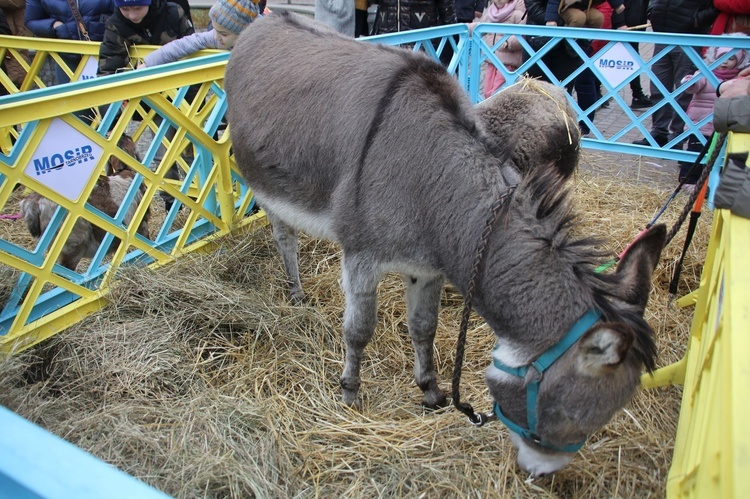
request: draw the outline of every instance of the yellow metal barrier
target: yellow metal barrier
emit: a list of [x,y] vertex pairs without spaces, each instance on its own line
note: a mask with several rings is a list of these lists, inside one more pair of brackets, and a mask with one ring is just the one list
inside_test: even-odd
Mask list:
[[[14,82],[4,71],[0,71],[0,95],[11,94],[47,87],[53,83],[55,68],[59,66],[73,83],[88,77],[94,72],[97,64],[100,43],[80,41],[27,37],[5,36],[0,34],[0,62],[11,55],[25,72],[23,82]],[[18,137],[17,130],[13,127],[0,127],[0,150],[8,152],[10,144]],[[160,47],[154,46],[133,46],[130,50],[132,65],[134,70],[141,58]],[[73,69],[62,59],[61,54],[74,54],[81,57],[78,63]],[[222,52],[216,50],[203,50],[190,57],[199,57]],[[86,104],[85,96],[78,98]]]
[[[105,305],[107,292],[118,266],[132,263],[160,265],[184,253],[213,247],[217,237],[263,222],[262,214],[253,214],[253,197],[237,172],[227,135],[218,131],[226,108],[222,83],[228,52],[159,67],[77,82],[89,57],[98,55],[98,44],[0,36],[0,52],[16,54],[28,48],[34,55],[24,67],[28,74],[19,87],[0,72],[0,80],[11,95],[0,98],[0,129],[7,132],[0,144],[0,211],[6,218],[0,240],[0,352],[19,351],[58,332]],[[111,157],[117,157],[138,174],[116,214],[107,214],[86,203]],[[90,223],[93,231],[106,235],[95,256],[71,270],[56,263],[70,235],[83,221]],[[20,200],[32,191],[60,205],[38,242],[30,237],[18,215]],[[41,72],[48,57],[61,64],[60,51],[83,54],[80,65],[69,72],[74,83],[45,87]],[[134,158],[118,147],[118,141],[126,132],[141,146],[143,158]],[[150,210],[149,238],[137,233],[138,225]],[[157,194],[169,195],[176,201],[171,210],[164,210]],[[91,124],[78,118],[74,112],[88,109],[96,119]],[[130,224],[124,223],[125,212],[131,204],[137,205]],[[140,57],[155,47],[138,47]],[[109,256],[106,251],[112,241],[117,249]],[[140,203],[136,202],[139,188],[145,193]],[[180,180],[171,179],[170,172],[178,171]]]
[[[654,377],[643,376],[644,385],[650,387],[684,383],[684,388],[673,457],[667,484],[667,496],[673,498],[750,498],[750,437],[741,426],[750,422],[750,401],[747,396],[747,388],[750,384],[749,360],[750,352],[750,220],[734,215],[727,210],[715,210],[714,225],[698,290],[678,300],[677,305],[683,307],[696,305],[686,354],[683,359],[656,372]],[[731,134],[728,147],[729,152],[750,151],[750,134]]]

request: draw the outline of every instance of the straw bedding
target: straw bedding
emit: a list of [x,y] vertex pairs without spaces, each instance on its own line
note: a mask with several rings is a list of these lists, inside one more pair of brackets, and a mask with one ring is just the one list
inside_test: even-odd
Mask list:
[[[420,408],[421,393],[412,380],[412,349],[408,336],[400,278],[389,275],[379,286],[379,324],[362,366],[362,412],[340,405],[338,381],[345,358],[340,330],[344,299],[339,284],[340,254],[333,244],[302,237],[301,272],[310,303],[300,307],[287,304],[283,269],[267,228],[246,236],[228,239],[214,255],[190,255],[157,272],[133,268],[122,269],[110,306],[35,348],[0,361],[0,403],[115,466],[172,495],[179,497],[627,497],[664,496],[682,390],[678,387],[644,390],[600,432],[592,436],[568,468],[549,478],[530,480],[517,466],[507,430],[499,423],[475,429],[452,407],[431,413]],[[584,233],[608,236],[613,254],[621,251],[649,220],[674,187],[672,178],[640,178],[638,168],[624,169],[618,161],[587,152],[581,172],[572,181]],[[668,306],[667,286],[681,247],[683,230],[665,252],[654,279],[654,289],[647,316],[658,337],[660,366],[678,360],[684,351],[692,312]],[[491,405],[483,377],[494,337],[478,316],[471,316],[461,397],[483,411]],[[449,392],[462,299],[449,285],[444,293],[435,351],[441,386]],[[704,214],[682,273],[681,295],[696,288],[709,235],[710,213]],[[685,197],[681,194],[664,219],[670,225]]]

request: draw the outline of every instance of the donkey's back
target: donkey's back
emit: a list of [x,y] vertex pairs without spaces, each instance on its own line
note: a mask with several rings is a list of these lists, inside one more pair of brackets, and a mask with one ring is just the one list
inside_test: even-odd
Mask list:
[[[350,222],[359,225],[373,218],[367,210],[367,203],[390,203],[396,212],[406,193],[411,194],[423,185],[425,178],[454,175],[455,161],[446,161],[446,155],[473,154],[472,147],[485,148],[476,114],[464,91],[439,63],[422,54],[391,47],[354,41],[304,18],[285,13],[274,13],[258,21],[240,37],[229,61],[225,81],[230,107],[231,134],[239,168],[254,190],[262,206],[303,230],[342,242]],[[352,222],[353,214],[365,212],[365,218]]]

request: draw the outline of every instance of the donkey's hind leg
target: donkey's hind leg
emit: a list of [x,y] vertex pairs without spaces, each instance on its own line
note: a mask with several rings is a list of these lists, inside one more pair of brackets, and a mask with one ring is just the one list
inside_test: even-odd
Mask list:
[[446,406],[446,396],[438,387],[433,348],[437,325],[440,299],[444,281],[442,274],[437,275],[407,276],[402,276],[406,290],[406,299],[408,319],[408,328],[415,352],[414,374],[416,383],[424,393],[423,406],[431,408],[437,408]]
[[344,289],[346,301],[344,316],[343,332],[346,348],[345,365],[340,382],[343,402],[350,406],[360,407],[358,396],[360,384],[360,371],[363,354],[365,348],[372,338],[377,320],[377,300],[376,291],[380,276],[377,272],[374,260],[365,256],[359,256],[349,257],[345,251],[342,263],[342,284]]
[[289,298],[292,303],[300,303],[304,302],[305,296],[302,288],[299,274],[298,257],[298,243],[297,230],[287,224],[271,212],[266,211],[269,220],[272,226],[273,235],[277,249],[282,257],[287,277],[289,288]]

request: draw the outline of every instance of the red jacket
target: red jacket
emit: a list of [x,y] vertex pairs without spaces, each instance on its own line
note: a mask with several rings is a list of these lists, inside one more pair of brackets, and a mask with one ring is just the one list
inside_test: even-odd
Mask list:
[[734,32],[744,32],[750,35],[750,0],[715,0],[714,5],[720,12],[711,29],[710,34],[719,35]]

